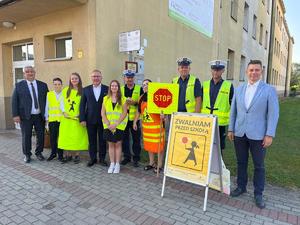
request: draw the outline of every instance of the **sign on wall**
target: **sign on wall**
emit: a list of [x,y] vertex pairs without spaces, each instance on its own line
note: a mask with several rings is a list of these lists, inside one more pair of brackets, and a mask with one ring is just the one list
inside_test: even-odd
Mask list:
[[214,0],[169,0],[169,16],[174,19],[181,22],[197,31],[202,33],[209,37],[212,37],[213,29],[214,6]]
[[119,34],[119,52],[125,52],[134,51],[138,51],[141,47],[141,40],[140,42],[141,31],[139,30],[134,30],[136,31],[124,32]]

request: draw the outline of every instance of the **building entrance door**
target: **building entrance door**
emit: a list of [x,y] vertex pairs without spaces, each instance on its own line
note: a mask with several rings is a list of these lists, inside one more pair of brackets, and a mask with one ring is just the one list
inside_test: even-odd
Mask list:
[[14,45],[12,46],[13,56],[13,74],[14,78],[13,80],[14,84],[24,79],[23,76],[23,71],[24,67],[29,66],[34,66],[34,58],[33,43],[22,43],[24,44],[20,44]]

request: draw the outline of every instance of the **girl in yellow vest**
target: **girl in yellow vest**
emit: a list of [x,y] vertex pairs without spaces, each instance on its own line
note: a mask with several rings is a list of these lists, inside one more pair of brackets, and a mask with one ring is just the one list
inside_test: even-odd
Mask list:
[[126,99],[121,93],[120,84],[116,79],[110,82],[109,88],[108,95],[104,97],[101,112],[104,130],[103,135],[105,140],[108,142],[109,148],[110,166],[107,173],[120,173],[120,164],[122,148],[122,141],[124,133],[128,120]]
[[[160,173],[162,171],[162,167],[163,153],[165,142],[165,129],[164,127],[160,129],[160,120],[163,119],[163,115],[157,114],[147,113],[147,99],[148,83],[153,81],[145,79],[142,85],[144,93],[139,100],[138,107],[133,124],[133,128],[137,130],[137,122],[141,115],[142,121],[142,128],[143,136],[144,150],[148,151],[149,157],[149,164],[143,168],[145,170],[149,170],[153,169],[156,174],[158,167]],[[158,161],[158,166],[157,168],[154,160],[154,156],[155,152],[159,154]],[[161,135],[160,133],[161,130]]]
[[86,128],[81,125],[79,121],[79,109],[82,90],[82,82],[79,74],[75,72],[70,75],[69,87],[63,89],[62,94],[61,102],[60,106],[64,116],[61,120],[60,125],[59,132],[58,147],[66,152],[65,158],[63,159],[63,163],[65,163],[72,160],[72,158],[75,154],[74,161],[75,165],[80,162],[79,151],[88,151],[88,137]]

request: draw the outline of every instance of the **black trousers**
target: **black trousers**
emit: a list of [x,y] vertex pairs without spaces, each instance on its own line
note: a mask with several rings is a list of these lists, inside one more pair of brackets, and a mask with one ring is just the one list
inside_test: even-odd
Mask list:
[[220,143],[221,149],[222,150],[226,149],[225,148],[226,136],[226,126],[219,126]]
[[58,142],[59,130],[60,122],[54,121],[53,122],[49,122],[50,139],[50,143],[52,151],[51,150],[51,155],[58,155],[58,158],[63,158],[63,150],[58,148]]
[[99,158],[100,160],[104,160],[106,156],[106,142],[103,138],[103,125],[102,123],[92,124],[87,123],[87,127],[89,143],[89,151],[90,159],[93,160],[97,160],[97,141],[99,138]]
[[[126,159],[131,160],[131,156],[135,162],[140,160],[141,146],[141,138],[140,121],[137,121],[137,128],[136,132],[133,128],[133,121],[128,121],[126,128],[124,132],[124,136],[122,145],[122,149],[124,157],[124,159]],[[130,149],[130,134],[131,132],[132,140],[132,145],[133,157],[130,150]]]
[[248,180],[247,167],[248,167],[249,149],[252,156],[254,167],[254,175],[253,179],[254,191],[254,195],[262,195],[264,190],[265,180],[265,173],[264,160],[266,152],[266,149],[263,148],[262,145],[263,140],[254,140],[250,139],[245,135],[242,137],[234,137],[234,144],[236,152],[237,162],[237,184],[241,189],[245,190],[247,185]]
[[35,155],[39,154],[43,152],[44,144],[44,139],[45,123],[44,119],[41,114],[36,114],[38,115],[31,115],[31,118],[27,120],[28,119],[22,119],[20,124],[21,128],[22,138],[22,146],[23,154],[28,156],[32,155],[31,151],[32,147],[32,130],[34,126],[34,128],[36,135],[36,144]]

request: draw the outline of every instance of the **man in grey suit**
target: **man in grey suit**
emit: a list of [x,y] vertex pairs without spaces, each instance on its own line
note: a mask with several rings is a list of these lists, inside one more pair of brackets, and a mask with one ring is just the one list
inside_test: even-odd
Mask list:
[[45,159],[42,154],[44,145],[44,137],[45,123],[44,116],[45,112],[46,98],[48,90],[47,84],[41,81],[35,80],[35,71],[32,66],[28,66],[24,68],[24,78],[26,79],[16,84],[13,94],[12,99],[12,109],[13,119],[15,123],[20,123],[22,135],[22,149],[25,156],[24,161],[28,164],[31,160],[31,151],[32,145],[31,141],[32,135],[32,128],[34,127],[36,133],[37,141],[35,153],[36,157],[41,161]]
[[254,191],[254,198],[256,206],[260,208],[265,208],[265,203],[262,196],[264,190],[265,180],[265,173],[264,160],[266,152],[266,148],[270,146],[275,135],[279,114],[279,107],[277,94],[275,89],[261,80],[262,70],[262,64],[260,60],[251,60],[248,65],[247,69],[248,83],[239,86],[236,90],[231,105],[230,122],[228,130],[228,136],[230,140],[234,142],[237,160],[237,187],[231,194],[232,197],[236,197],[246,192],[247,181],[248,181],[247,171],[249,152],[251,153],[254,165],[254,175],[253,179]]

